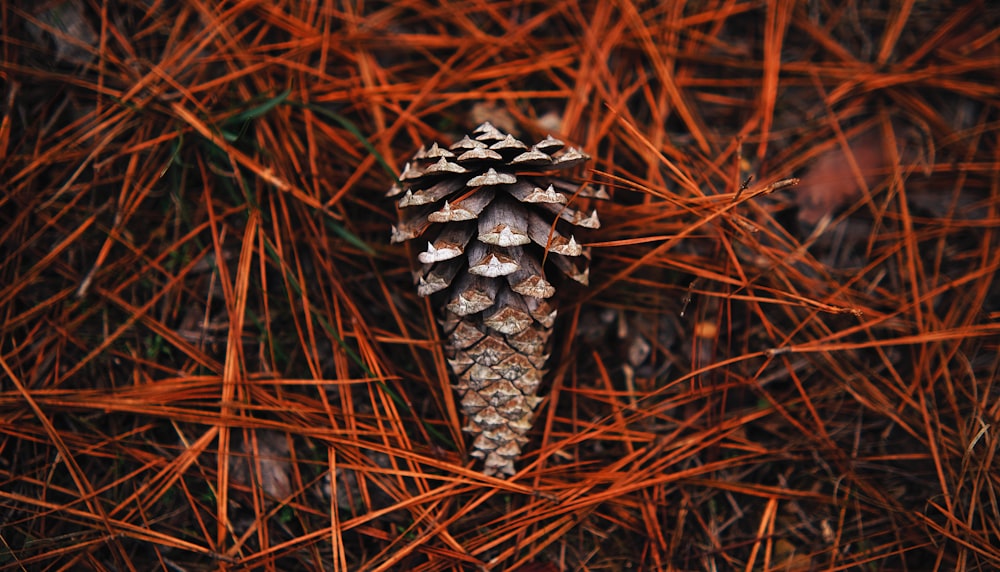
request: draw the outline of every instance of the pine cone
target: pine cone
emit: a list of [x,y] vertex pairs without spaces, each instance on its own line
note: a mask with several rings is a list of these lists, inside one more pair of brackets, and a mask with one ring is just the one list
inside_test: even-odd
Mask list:
[[467,424],[464,430],[476,435],[471,455],[484,460],[483,472],[488,475],[511,476],[541,399],[537,394],[545,371],[548,341],[556,315],[554,286],[546,279],[543,262],[549,262],[571,279],[587,285],[589,253],[565,229],[573,225],[591,229],[599,226],[596,211],[589,215],[567,205],[571,196],[607,197],[602,188],[592,192],[551,175],[551,171],[572,168],[590,159],[587,155],[550,136],[530,147],[486,122],[446,150],[435,143],[429,149],[421,148],[404,170],[387,196],[399,196],[400,222],[392,230],[392,243],[428,235],[426,250],[417,257],[421,264],[414,274],[421,297],[443,292],[442,324],[447,340],[447,354]]

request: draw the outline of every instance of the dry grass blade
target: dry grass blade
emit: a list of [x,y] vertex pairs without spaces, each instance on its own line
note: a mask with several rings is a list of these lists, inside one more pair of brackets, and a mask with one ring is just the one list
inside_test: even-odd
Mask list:
[[[992,570],[1000,568],[1000,479],[997,465],[1000,387],[1000,11],[990,3],[755,0],[744,2],[531,1],[286,3],[54,0],[0,5],[0,182],[0,569],[261,570],[728,570],[883,569]],[[434,306],[414,289],[409,260],[450,256],[475,232],[498,244],[546,243],[550,254],[513,279],[519,289],[551,295],[560,311],[535,420],[513,474],[505,481],[479,473],[465,436]],[[439,245],[389,243],[396,214],[385,190],[416,175],[392,171],[423,144],[453,143],[485,120],[544,151],[547,133],[594,157],[587,170],[547,189],[518,189],[511,196],[544,204],[529,221],[501,226],[502,212],[484,212],[488,222],[442,235]],[[612,195],[586,239],[554,231],[557,219],[591,224],[578,204],[604,186]],[[571,276],[563,285],[524,281],[550,258]],[[397,200],[433,202],[450,189],[423,189],[408,198],[402,185]],[[493,293],[470,278],[468,299]],[[529,171],[543,163],[529,153],[517,165]],[[590,250],[592,267],[565,261]]]

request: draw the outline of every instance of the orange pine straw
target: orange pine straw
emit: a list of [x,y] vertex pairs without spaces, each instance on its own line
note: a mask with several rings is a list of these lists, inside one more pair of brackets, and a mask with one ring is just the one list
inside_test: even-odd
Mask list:
[[[252,2],[248,0],[133,3],[65,1],[0,7],[0,71],[5,87],[0,132],[0,538],[6,569],[504,570],[883,569],[987,570],[1000,568],[997,454],[1000,304],[995,276],[1000,268],[1000,14],[984,1],[945,10],[927,2],[587,2]],[[530,140],[549,133],[593,155],[592,169],[576,176],[614,196],[599,208],[602,227],[575,240],[592,248],[590,287],[558,286],[560,315],[538,418],[514,478],[484,477],[470,461],[439,327],[437,301],[416,297],[406,245],[389,245],[393,208],[384,195],[419,145],[448,140],[487,120]]]

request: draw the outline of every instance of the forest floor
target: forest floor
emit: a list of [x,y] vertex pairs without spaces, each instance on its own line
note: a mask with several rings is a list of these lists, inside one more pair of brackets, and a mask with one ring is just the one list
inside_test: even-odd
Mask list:
[[[30,9],[3,2],[0,59],[0,509],[0,570],[399,570],[1000,570],[1000,140],[1000,9],[988,2],[713,0],[693,2],[590,1],[204,2],[52,0]],[[384,196],[420,145],[453,142],[485,120],[532,142],[550,133],[593,156],[575,178],[608,188],[599,228],[577,238],[592,248],[590,285],[558,291],[560,314],[535,427],[515,475],[505,480],[481,475],[461,429],[433,301],[418,297],[410,272],[414,245],[389,244],[396,206]]]

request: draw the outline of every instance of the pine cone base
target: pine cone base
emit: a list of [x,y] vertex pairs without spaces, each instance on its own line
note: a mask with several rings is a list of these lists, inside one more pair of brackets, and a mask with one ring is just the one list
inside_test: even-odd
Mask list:
[[[514,463],[520,456],[522,446],[528,442],[527,432],[532,428],[535,410],[542,399],[537,394],[546,371],[543,367],[548,357],[544,352],[552,329],[536,321],[517,333],[503,334],[481,324],[477,325],[445,310],[445,332],[448,336],[447,346],[450,366],[458,381],[454,386],[460,398],[462,411],[467,421],[464,431],[475,435],[471,455],[484,460],[483,472],[488,475],[508,476],[514,474]],[[455,326],[449,331],[450,323]]]

